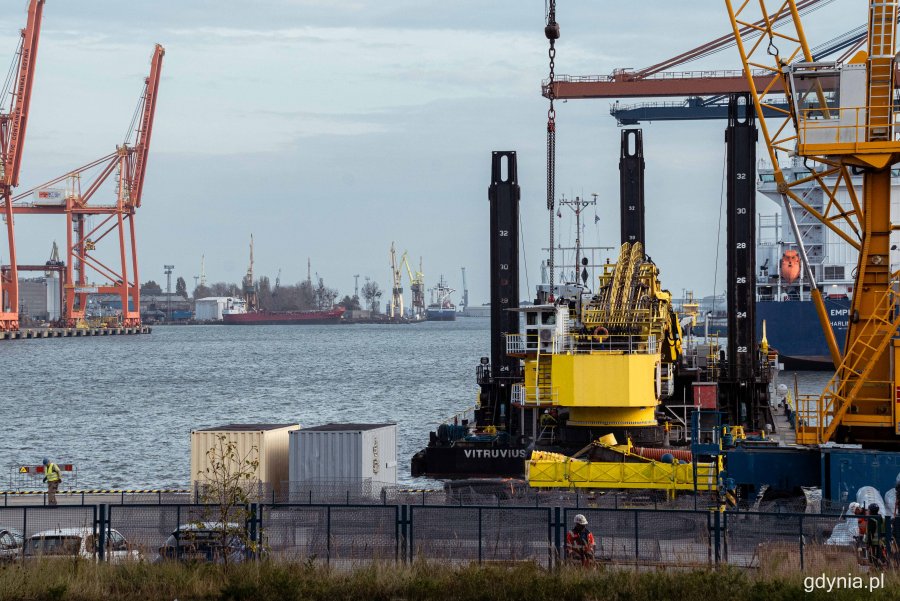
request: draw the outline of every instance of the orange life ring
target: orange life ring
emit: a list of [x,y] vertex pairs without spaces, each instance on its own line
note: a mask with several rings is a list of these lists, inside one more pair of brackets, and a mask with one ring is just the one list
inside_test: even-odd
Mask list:
[[608,330],[603,326],[597,326],[593,331],[593,336],[600,337],[604,336],[608,336],[609,334]]

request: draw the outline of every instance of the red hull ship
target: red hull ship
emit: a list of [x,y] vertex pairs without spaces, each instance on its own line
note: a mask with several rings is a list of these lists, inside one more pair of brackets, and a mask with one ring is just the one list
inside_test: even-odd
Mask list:
[[228,325],[314,325],[339,323],[345,310],[342,306],[330,310],[286,311],[277,312],[271,311],[262,311],[242,313],[228,313],[223,315],[223,324]]

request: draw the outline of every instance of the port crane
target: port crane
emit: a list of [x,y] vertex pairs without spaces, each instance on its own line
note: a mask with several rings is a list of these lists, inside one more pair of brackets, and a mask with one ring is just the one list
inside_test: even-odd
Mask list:
[[402,256],[401,261],[406,269],[410,283],[412,315],[414,319],[423,319],[425,315],[425,297],[424,274],[422,268],[422,260],[420,256],[419,266],[414,276],[408,260],[408,253],[405,251]]
[[391,319],[402,318],[404,314],[403,297],[403,292],[400,265],[398,264],[394,242],[392,242],[390,252],[392,280],[392,294],[389,309],[389,315]]
[[2,98],[9,98],[9,107],[0,107],[0,194],[6,230],[10,267],[0,279],[0,331],[14,331],[19,329],[19,314],[18,271],[14,227],[14,214],[12,202],[12,191],[18,184],[30,107],[44,4],[44,0],[30,0],[26,26],[21,32],[21,38],[12,69],[3,90]]
[[[13,197],[11,209],[12,214],[64,214],[67,226],[64,325],[73,328],[86,317],[87,297],[95,292],[119,296],[122,307],[122,327],[140,326],[140,290],[134,215],[141,205],[163,59],[166,50],[157,43],[152,56],[149,76],[145,78],[144,85],[126,140],[111,153]],[[118,238],[118,267],[102,261],[95,252],[99,243],[107,237]],[[93,198],[114,173],[116,174],[114,200],[105,204],[92,203]],[[64,182],[66,189],[61,199],[43,193]],[[108,280],[108,284],[96,285],[88,281],[88,270]],[[96,217],[100,222],[92,227],[87,226],[89,217]],[[87,179],[87,185],[82,186],[82,179]]]
[[[751,75],[745,77],[774,171],[774,177],[786,206],[794,202],[859,251],[849,327],[843,350],[837,347],[820,290],[812,284],[812,296],[837,370],[821,395],[798,406],[797,442],[801,443],[858,442],[874,447],[895,446],[900,440],[900,405],[895,400],[900,354],[898,298],[898,275],[890,264],[890,235],[894,228],[890,220],[891,166],[900,160],[900,146],[894,125],[897,114],[895,95],[897,0],[872,0],[868,6],[867,48],[845,62],[813,60],[795,0],[738,4],[725,0],[741,60],[746,74],[761,68],[769,73],[769,82],[761,87]],[[789,181],[780,167],[780,159],[794,155],[804,159],[810,175]],[[797,191],[798,186],[815,181],[826,198],[823,211],[815,211]],[[767,116],[768,97],[777,87],[786,93],[789,109],[776,117]],[[750,40],[743,31],[746,22],[760,22],[761,36]],[[862,193],[858,195],[851,179],[854,173],[862,173]],[[841,203],[836,195],[839,187],[848,191],[849,207]],[[815,282],[801,244],[802,263],[810,282]],[[775,19],[785,19],[789,25],[776,31]],[[790,219],[798,241],[796,219]]]

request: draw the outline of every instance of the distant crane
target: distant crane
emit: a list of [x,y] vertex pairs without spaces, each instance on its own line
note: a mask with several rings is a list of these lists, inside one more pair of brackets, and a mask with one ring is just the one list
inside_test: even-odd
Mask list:
[[245,298],[247,311],[253,311],[258,309],[258,296],[253,274],[254,256],[254,247],[253,236],[251,233],[250,240],[250,259],[248,269],[243,281],[243,291]]
[[390,252],[392,279],[393,283],[392,290],[392,294],[389,309],[389,315],[392,319],[403,317],[404,312],[403,299],[403,291],[400,267],[397,261],[396,252],[394,242],[392,242]]
[[408,252],[403,252],[402,261],[406,268],[410,283],[411,295],[411,305],[412,315],[414,319],[423,319],[425,314],[424,275],[422,271],[422,261],[420,256],[419,268],[414,277],[408,261]]
[[200,272],[199,276],[194,276],[195,281],[195,285],[197,285],[205,287],[207,283],[206,279],[205,270],[205,255],[202,253],[201,258]]
[[461,308],[464,312],[468,305],[468,291],[466,281],[466,267],[461,267],[462,278],[463,292],[461,303]]
[[360,274],[356,274],[353,276],[355,281],[354,284],[354,294],[355,298],[359,299],[359,293],[358,280],[360,276]]

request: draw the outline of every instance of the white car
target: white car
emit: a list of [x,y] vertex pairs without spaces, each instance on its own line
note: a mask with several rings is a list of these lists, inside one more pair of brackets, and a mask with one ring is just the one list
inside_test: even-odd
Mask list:
[[[89,528],[63,528],[43,531],[28,537],[24,544],[24,557],[79,557],[93,560],[98,558],[97,549],[97,543],[94,531]],[[125,538],[116,529],[108,530],[107,539],[106,558],[108,562],[116,563],[128,560],[140,560],[141,556],[138,550],[130,548]]]

